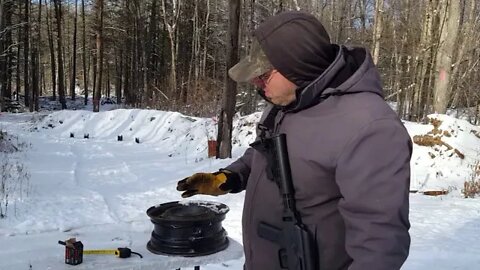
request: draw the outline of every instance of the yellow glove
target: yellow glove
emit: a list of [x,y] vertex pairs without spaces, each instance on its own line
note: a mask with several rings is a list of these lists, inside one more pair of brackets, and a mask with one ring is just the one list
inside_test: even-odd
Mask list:
[[184,191],[181,196],[185,198],[198,194],[203,194],[216,196],[225,194],[237,189],[240,185],[240,178],[238,174],[230,171],[222,170],[222,171],[211,173],[197,173],[191,176],[179,181],[177,184],[177,191]]

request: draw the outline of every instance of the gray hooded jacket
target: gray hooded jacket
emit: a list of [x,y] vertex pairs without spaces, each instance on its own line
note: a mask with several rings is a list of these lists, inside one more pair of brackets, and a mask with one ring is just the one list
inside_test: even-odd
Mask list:
[[[319,269],[324,270],[346,269],[353,270],[390,270],[399,269],[408,256],[410,241],[408,230],[410,163],[412,147],[409,135],[396,114],[383,99],[379,74],[365,48],[351,48],[337,46],[334,62],[316,79],[298,92],[296,103],[276,111],[269,106],[260,121],[268,126],[273,134],[282,133],[286,134],[297,208],[303,221],[314,237],[317,245]],[[241,175],[243,187],[246,191],[243,215],[243,240],[246,259],[244,267],[248,270],[267,270],[280,269],[277,245],[258,236],[257,231],[259,222],[263,221],[281,228],[283,205],[278,186],[266,176],[267,161],[264,154],[250,147],[243,156],[226,168]],[[345,73],[347,68],[349,76],[338,82],[339,73]],[[263,48],[269,56],[269,48],[262,44]],[[271,117],[273,123],[264,123]]]

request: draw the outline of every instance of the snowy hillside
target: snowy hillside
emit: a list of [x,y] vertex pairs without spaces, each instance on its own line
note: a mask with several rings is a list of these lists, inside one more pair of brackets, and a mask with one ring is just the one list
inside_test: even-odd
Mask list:
[[[207,147],[206,140],[216,138],[217,130],[215,119],[204,119],[185,116],[175,112],[164,112],[152,110],[128,110],[120,109],[96,114],[88,111],[61,111],[50,114],[35,125],[34,130],[45,129],[47,134],[53,134],[64,138],[68,137],[70,133],[82,137],[86,134],[97,140],[109,142],[117,140],[117,135],[123,135],[124,140],[132,144],[137,137],[142,142],[153,144],[157,147],[170,151],[169,155],[180,155],[184,153],[205,156]],[[458,119],[445,115],[429,115],[430,124],[422,124],[405,122],[406,127],[414,142],[414,149],[412,159],[412,176],[411,191],[440,190],[455,191],[461,189],[465,181],[470,179],[473,165],[480,160],[480,128],[472,125],[466,121]],[[237,117],[234,123],[233,144],[239,154],[255,139],[255,129],[261,113],[257,113],[243,117]]]

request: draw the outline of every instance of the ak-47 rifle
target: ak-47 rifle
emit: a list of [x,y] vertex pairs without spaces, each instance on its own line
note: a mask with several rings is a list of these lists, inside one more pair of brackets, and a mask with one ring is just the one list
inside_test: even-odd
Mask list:
[[300,217],[295,205],[294,190],[292,180],[287,148],[285,134],[280,134],[268,139],[269,148],[273,151],[273,169],[275,181],[278,183],[283,198],[284,210],[282,219],[283,223],[282,229],[261,221],[258,227],[258,235],[262,238],[278,244],[280,246],[279,253],[279,258],[282,269],[295,270],[317,270],[318,261],[316,243],[307,228],[301,221]]

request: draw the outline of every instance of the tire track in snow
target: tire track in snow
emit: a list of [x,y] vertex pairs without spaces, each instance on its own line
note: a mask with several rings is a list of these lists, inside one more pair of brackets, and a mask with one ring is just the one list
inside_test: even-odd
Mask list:
[[[91,185],[97,180],[95,179],[91,179],[90,175],[92,175],[91,172],[101,169],[101,167],[96,167],[94,166],[102,163],[92,162],[92,168],[85,164],[85,160],[92,159],[103,159],[104,155],[100,155],[90,154],[82,148],[77,145],[74,146],[73,151],[76,160],[75,173],[74,171],[75,182],[77,186],[96,194],[102,199],[109,215],[111,219],[118,223],[120,219],[114,210],[111,200],[106,197],[101,191],[101,189],[95,189],[95,185]],[[99,151],[103,150],[101,146],[97,145],[94,145],[94,149]],[[107,156],[109,154],[107,151]]]
[[78,180],[79,176],[78,175],[78,155],[77,155],[73,145],[70,145],[70,151],[74,158],[73,159],[73,182],[77,187],[80,184]]
[[[126,187],[133,187],[132,184],[137,182],[138,178],[132,171],[129,165],[123,158],[116,154],[114,147],[111,152],[107,150],[108,147],[102,146],[106,143],[97,144],[93,141],[89,141],[89,148],[83,148],[77,147],[75,155],[77,156],[76,182],[82,187],[101,196],[111,217],[117,222],[125,222],[125,210],[120,207],[122,198],[118,195],[124,195],[128,189]],[[109,146],[115,147],[115,144],[106,144]]]

